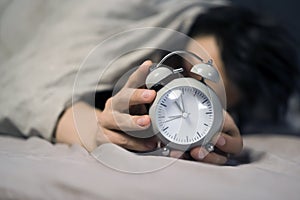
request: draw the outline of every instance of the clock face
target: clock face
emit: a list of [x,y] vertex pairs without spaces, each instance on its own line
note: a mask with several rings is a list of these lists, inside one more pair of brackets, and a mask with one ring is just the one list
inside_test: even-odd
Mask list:
[[160,132],[165,138],[171,142],[181,145],[188,145],[199,141],[205,137],[209,131],[213,123],[214,117],[214,111],[210,99],[203,93],[198,89],[193,87],[187,86],[178,86],[164,93],[159,100],[156,109],[156,123]]

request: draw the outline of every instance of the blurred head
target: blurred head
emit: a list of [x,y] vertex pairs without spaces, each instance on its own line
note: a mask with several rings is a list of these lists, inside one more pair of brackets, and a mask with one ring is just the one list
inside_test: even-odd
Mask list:
[[205,13],[198,16],[190,30],[189,36],[195,39],[204,46],[214,59],[222,73],[225,84],[229,111],[234,111],[240,124],[246,121],[259,121],[263,123],[267,121],[275,122],[281,119],[286,111],[289,98],[296,87],[296,79],[299,74],[297,63],[297,56],[287,32],[281,27],[273,21],[244,8],[229,6],[211,8]]

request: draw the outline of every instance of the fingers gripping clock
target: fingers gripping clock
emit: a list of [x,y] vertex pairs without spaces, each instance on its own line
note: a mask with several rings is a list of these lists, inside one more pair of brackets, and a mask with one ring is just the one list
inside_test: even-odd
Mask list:
[[[152,67],[146,79],[146,88],[157,90],[157,95],[149,110],[149,114],[151,119],[153,132],[165,145],[165,150],[173,149],[185,151],[197,146],[204,146],[208,152],[214,151],[212,140],[214,136],[219,133],[223,123],[223,109],[219,99],[215,92],[203,80],[208,79],[217,83],[220,79],[218,72],[212,65],[211,60],[206,63],[199,57],[192,53],[184,51],[175,51],[164,57],[157,65]],[[184,77],[181,73],[184,69],[173,69],[163,65],[163,62],[171,56],[177,54],[185,54],[196,58],[202,62],[191,67],[191,72],[201,76],[203,79],[200,81],[190,77]]]

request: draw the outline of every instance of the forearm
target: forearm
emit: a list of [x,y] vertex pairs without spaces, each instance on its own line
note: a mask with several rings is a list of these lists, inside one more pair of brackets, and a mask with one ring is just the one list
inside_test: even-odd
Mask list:
[[[59,121],[57,126],[56,133],[56,141],[60,143],[73,144],[78,144],[84,147],[89,151],[91,151],[96,148],[97,144],[96,138],[98,129],[97,124],[95,124],[95,120],[89,120],[86,116],[90,116],[90,113],[95,111],[93,107],[83,102],[79,102],[71,107],[67,108],[62,116]],[[76,121],[73,112],[75,109],[78,114]],[[80,128],[78,125],[80,122]],[[101,111],[96,111],[97,113]],[[82,130],[84,126],[84,130]]]
[[[133,149],[143,151],[147,151],[153,149],[155,143],[150,140],[147,144],[143,139],[133,138],[128,135],[124,134],[120,134],[120,131],[113,131],[112,126],[118,128],[118,126],[114,121],[114,116],[112,116],[110,112],[101,111],[83,102],[80,102],[65,110],[65,111],[58,123],[56,133],[56,141],[61,143],[72,144],[78,144],[84,147],[90,152],[92,151],[99,145],[110,142],[118,145],[128,149]],[[109,124],[114,122],[114,125]]]

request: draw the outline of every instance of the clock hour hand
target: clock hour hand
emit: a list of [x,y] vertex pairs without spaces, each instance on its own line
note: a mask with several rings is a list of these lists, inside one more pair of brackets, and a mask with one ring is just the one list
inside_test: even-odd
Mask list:
[[182,113],[186,113],[186,112],[183,100],[182,95],[180,95],[180,98],[179,96],[181,103],[181,105],[179,104],[177,100],[178,100],[178,98],[175,102],[176,106],[178,107],[181,112]]
[[184,114],[184,109],[182,108],[181,107],[177,101],[176,99],[175,103],[177,107],[178,107],[182,114],[183,112]]
[[180,100],[181,98],[182,109],[182,113],[185,113],[186,112],[183,100],[182,95],[181,93]]

